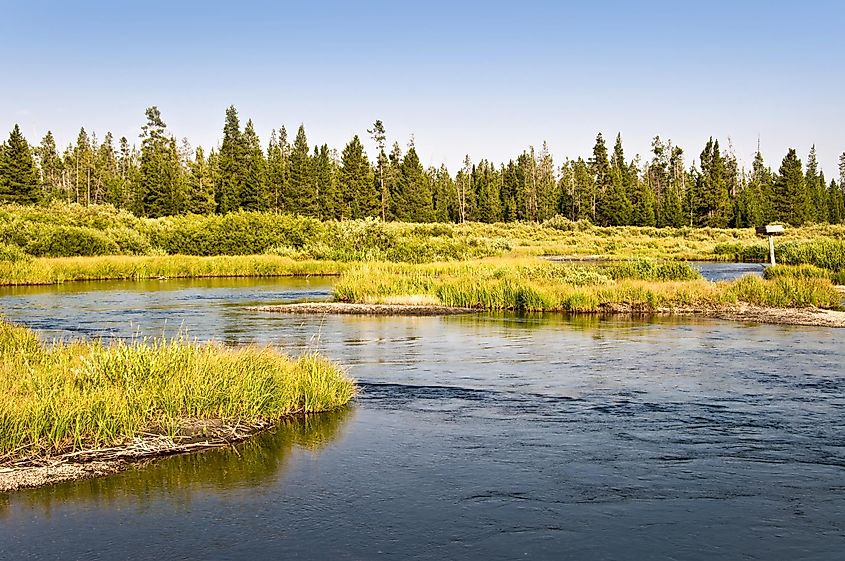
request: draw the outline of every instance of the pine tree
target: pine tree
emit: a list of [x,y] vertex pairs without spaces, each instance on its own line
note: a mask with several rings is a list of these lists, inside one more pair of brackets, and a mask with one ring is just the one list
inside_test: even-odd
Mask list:
[[318,213],[317,196],[312,173],[310,153],[305,132],[304,126],[300,124],[290,157],[289,170],[289,200],[286,205],[289,210],[303,215],[316,217]]
[[61,156],[58,154],[57,146],[53,135],[49,130],[44,137],[35,152],[37,159],[39,174],[39,182],[41,186],[41,197],[46,199],[65,198],[66,193],[64,192],[62,180],[63,176],[63,164]]
[[260,143],[259,138],[254,129],[251,118],[246,125],[241,139],[243,151],[243,181],[240,188],[239,197],[239,208],[251,211],[257,211],[266,209],[267,205],[266,185],[267,165]]
[[359,138],[356,134],[342,151],[341,164],[339,172],[339,197],[340,207],[336,212],[341,219],[358,219],[376,215],[380,212],[377,193],[374,184],[373,173],[362,144]]
[[550,152],[546,141],[544,141],[536,162],[537,178],[537,217],[539,221],[547,220],[556,214],[560,203],[560,195],[552,156]]
[[765,165],[763,157],[758,147],[752,166],[752,170],[740,195],[742,212],[734,226],[739,227],[752,227],[762,225],[768,221],[771,211],[768,198],[772,188],[772,180],[771,171]]
[[104,202],[119,207],[125,206],[128,195],[126,191],[126,184],[120,174],[117,154],[114,147],[113,135],[108,132],[98,150],[95,162],[95,176],[94,203],[99,204]]
[[406,222],[430,222],[433,214],[433,201],[429,183],[414,146],[411,144],[400,165],[398,184],[397,219]]
[[[621,134],[617,134],[613,155],[609,163],[609,180],[604,189],[602,197],[598,202],[597,210],[600,224],[605,225],[626,225],[631,223],[632,207],[627,193],[631,183],[628,167],[625,162]],[[593,152],[598,158],[606,157],[606,149],[602,157],[601,151],[604,146],[598,146],[598,138],[597,145],[598,152]]]
[[695,189],[691,200],[692,206],[691,210],[695,218],[696,225],[723,228],[727,226],[730,218],[731,202],[729,192],[728,172],[722,155],[719,148],[718,140],[714,141],[711,136],[700,156],[701,169],[696,178]]
[[476,195],[478,203],[478,220],[482,222],[491,223],[497,222],[501,220],[500,196],[500,176],[491,163],[486,160],[482,160],[473,170],[474,184],[476,188]]
[[437,222],[447,222],[455,220],[456,212],[454,197],[452,195],[455,189],[453,180],[445,165],[442,165],[438,168],[431,168],[428,173],[432,187],[434,211],[433,220]]
[[636,160],[629,165],[627,176],[632,184],[629,188],[631,203],[631,223],[635,225],[644,226],[656,226],[657,222],[656,209],[657,205],[655,195],[645,177],[640,178],[638,160]]
[[160,217],[173,213],[174,194],[175,188],[174,181],[178,180],[177,174],[178,164],[178,155],[175,145],[175,139],[165,137],[166,126],[157,107],[153,106],[146,110],[147,123],[142,127],[142,145],[141,154],[139,195],[140,205],[140,214],[151,217]]
[[840,224],[845,222],[845,197],[843,194],[843,189],[837,184],[835,180],[832,179],[827,189],[828,197],[827,207],[828,209],[828,222],[831,224]]
[[[518,218],[520,205],[519,200],[520,181],[517,168],[517,164],[511,159],[507,165],[503,166],[500,192],[502,220],[509,222],[516,221]],[[459,221],[456,217],[454,221]]]
[[828,217],[826,183],[818,167],[815,145],[813,145],[808,155],[805,176],[805,184],[808,196],[809,207],[807,210],[807,219],[815,222],[826,222]]
[[376,120],[372,129],[367,130],[376,144],[378,152],[377,155],[376,176],[378,180],[378,189],[380,201],[380,209],[382,222],[386,220],[387,213],[387,209],[389,205],[389,193],[386,186],[385,177],[388,160],[385,150],[386,136],[386,132],[383,124],[381,120]]
[[334,219],[339,218],[339,208],[340,204],[338,190],[335,164],[331,157],[328,145],[324,144],[319,148],[315,147],[311,163],[318,202],[318,217],[322,220]]
[[279,130],[278,137],[275,130],[271,132],[267,153],[267,186],[269,206],[276,211],[287,210],[284,203],[289,199],[288,192],[288,167],[290,151],[290,147],[287,141],[287,132],[283,125]]
[[805,223],[808,219],[809,198],[802,169],[802,164],[796,153],[795,149],[790,148],[783,160],[773,186],[773,219],[782,222],[797,226]]
[[668,146],[669,157],[667,165],[667,170],[665,186],[659,205],[660,210],[658,226],[668,226],[679,227],[688,223],[689,212],[685,212],[685,201],[688,197],[686,192],[692,190],[687,188],[687,174],[684,168],[683,149],[679,147],[673,147],[670,142]]
[[612,224],[612,217],[607,214],[607,211],[612,210],[612,206],[605,204],[604,199],[607,194],[612,188],[612,180],[606,144],[601,133],[596,136],[596,142],[593,149],[593,154],[588,162],[590,171],[593,177],[593,181],[595,188],[592,204],[593,208],[592,214],[598,224],[606,226]]
[[217,209],[218,213],[227,213],[237,210],[240,205],[241,195],[246,179],[245,161],[246,157],[246,147],[240,127],[239,120],[236,108],[232,105],[226,109],[223,139],[218,156],[220,174],[218,187],[215,192]]
[[188,165],[187,188],[188,195],[187,199],[186,212],[197,214],[209,214],[214,212],[216,205],[214,196],[212,170],[208,160],[206,160],[202,147],[197,147],[194,158]]
[[0,201],[5,203],[28,204],[37,202],[40,198],[40,193],[37,170],[30,146],[21,133],[19,126],[15,124],[6,143],[2,147],[0,151]]

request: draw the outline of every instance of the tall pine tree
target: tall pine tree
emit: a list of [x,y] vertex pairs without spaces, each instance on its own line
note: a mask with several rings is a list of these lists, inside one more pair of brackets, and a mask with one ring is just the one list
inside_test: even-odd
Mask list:
[[0,151],[0,201],[9,203],[28,204],[38,202],[40,195],[36,166],[29,144],[23,136],[18,125],[15,124],[6,143],[2,147]]

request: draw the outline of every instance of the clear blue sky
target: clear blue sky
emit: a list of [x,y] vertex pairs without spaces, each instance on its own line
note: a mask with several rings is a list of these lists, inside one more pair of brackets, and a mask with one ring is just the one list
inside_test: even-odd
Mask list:
[[500,162],[546,139],[558,163],[566,156],[588,155],[598,130],[611,139],[620,130],[629,156],[647,152],[655,133],[684,147],[689,159],[698,154],[709,136],[732,142],[738,157],[749,164],[759,136],[766,161],[776,168],[788,147],[795,147],[803,160],[814,142],[829,179],[845,146],[845,1],[785,1],[473,2],[448,1],[323,2],[57,2],[0,0],[0,45],[3,55],[0,125],[4,135],[16,121],[33,144],[50,128],[62,146],[74,139],[81,125],[103,137],[107,130],[136,142],[145,107],[158,104],[172,134],[208,148],[219,144],[225,108],[234,103],[242,119],[252,118],[264,142],[270,129],[285,124],[290,132],[304,122],[309,140],[340,148],[356,133],[363,136],[376,118],[384,120],[390,140],[406,145],[412,133],[424,164],[447,163],[453,171],[466,153]]

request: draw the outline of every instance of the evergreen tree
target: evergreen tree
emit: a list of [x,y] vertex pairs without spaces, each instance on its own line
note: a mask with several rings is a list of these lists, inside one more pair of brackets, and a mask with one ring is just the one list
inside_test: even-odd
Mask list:
[[400,165],[398,184],[397,219],[404,222],[430,222],[433,214],[433,200],[429,184],[424,170],[421,164],[414,146],[411,144]]
[[357,219],[374,216],[378,213],[378,194],[375,189],[372,170],[359,137],[355,135],[351,141],[347,144],[342,153],[339,175],[339,191],[340,209],[336,212],[341,219]]
[[693,190],[687,188],[688,182],[688,176],[684,168],[683,149],[677,146],[673,147],[670,142],[668,149],[669,153],[666,187],[663,196],[659,205],[660,211],[658,226],[670,226],[679,227],[690,222],[688,218],[692,214],[684,207],[688,198],[688,192]]
[[614,218],[607,213],[613,210],[613,204],[606,204],[604,199],[607,194],[612,188],[612,180],[606,144],[601,133],[596,136],[596,142],[593,149],[593,154],[588,162],[590,171],[593,177],[594,191],[592,215],[597,223],[604,226],[611,225]]
[[388,165],[388,159],[385,152],[386,134],[385,128],[381,120],[376,120],[372,129],[367,130],[376,144],[378,152],[377,155],[376,176],[378,180],[378,189],[380,200],[380,209],[382,222],[386,220],[387,213],[387,209],[389,205],[389,194],[385,180],[386,169]]
[[840,224],[845,222],[845,196],[843,196],[843,191],[835,180],[831,180],[827,190],[828,196],[827,209],[828,207],[828,222],[832,224]]
[[728,187],[728,173],[723,156],[720,152],[718,141],[714,141],[711,136],[700,156],[701,169],[696,178],[695,187],[691,201],[692,206],[691,210],[697,225],[721,228],[727,227],[730,218],[731,202]]
[[258,136],[255,131],[251,118],[247,123],[241,138],[243,150],[243,181],[240,188],[239,197],[239,208],[251,211],[257,211],[266,209],[266,182],[267,166]]
[[206,160],[203,149],[199,146],[195,152],[194,158],[188,166],[187,188],[188,192],[186,212],[203,215],[213,213],[216,207],[212,169],[209,160]]
[[339,218],[339,209],[340,205],[335,164],[330,154],[329,145],[323,144],[319,149],[315,147],[312,162],[313,175],[318,202],[318,215],[321,220],[334,219]]
[[433,220],[437,222],[445,222],[454,221],[456,211],[454,198],[452,194],[455,188],[454,183],[449,172],[445,165],[442,165],[438,168],[431,168],[428,173],[432,187],[434,211]]
[[57,150],[57,146],[53,135],[49,130],[42,140],[35,152],[37,159],[39,174],[39,182],[41,186],[41,197],[46,199],[65,198],[65,193],[63,187],[63,161]]
[[521,207],[519,199],[520,181],[516,163],[511,159],[506,166],[504,165],[501,173],[502,177],[500,192],[502,220],[508,222],[517,221],[519,214],[519,210]]
[[806,188],[805,179],[802,169],[802,164],[796,153],[795,149],[790,148],[783,160],[773,186],[773,203],[774,208],[773,219],[777,221],[797,226],[805,223],[808,219],[809,198]]
[[173,213],[174,194],[176,186],[173,181],[178,180],[178,154],[176,150],[174,139],[165,137],[166,126],[157,107],[153,106],[146,109],[147,122],[142,128],[142,141],[139,190],[140,214],[151,217],[160,217]]
[[317,196],[311,168],[310,153],[305,132],[304,126],[300,124],[294,143],[289,162],[289,199],[286,203],[286,207],[299,214],[316,217],[318,215]]
[[772,175],[770,170],[765,166],[763,157],[758,147],[752,166],[752,170],[740,197],[742,201],[741,206],[742,212],[737,221],[735,227],[752,227],[762,225],[767,222],[772,210],[768,201],[772,186]]
[[40,193],[37,170],[30,146],[21,133],[19,126],[15,124],[6,143],[2,147],[0,151],[0,201],[6,203],[29,204],[37,202],[40,198]]
[[[621,134],[617,134],[614,151],[609,164],[609,183],[606,184],[602,197],[598,202],[598,208],[599,220],[602,225],[626,225],[631,223],[632,207],[627,193],[631,183],[629,175],[629,170],[625,162]],[[597,146],[599,152],[593,152],[596,156],[606,158],[606,149],[602,157],[601,151],[603,147]]]
[[275,130],[271,132],[267,153],[267,188],[270,207],[277,211],[283,210],[292,211],[285,207],[285,202],[289,199],[288,190],[288,167],[290,152],[290,147],[288,143],[286,128],[282,126],[277,137]]
[[827,221],[828,217],[826,183],[818,167],[815,145],[813,145],[808,155],[805,176],[805,187],[807,192],[809,207],[806,212],[808,220],[819,223]]
[[476,195],[478,203],[478,215],[477,219],[482,222],[491,223],[497,222],[501,220],[500,196],[500,176],[491,163],[486,160],[482,160],[473,170],[473,182],[476,188]]
[[638,171],[639,167],[636,160],[629,165],[627,177],[632,184],[629,188],[631,203],[631,223],[635,225],[644,226],[657,226],[657,205],[655,195],[647,181],[646,177],[640,178]]
[[[220,174],[218,187],[215,191],[217,210],[220,214],[234,211],[239,208],[241,199],[241,192],[246,181],[245,161],[246,157],[246,146],[240,127],[237,111],[233,105],[226,109],[223,139],[218,157]],[[247,198],[251,197],[248,193]]]
[[108,132],[98,150],[95,161],[94,204],[107,203],[119,207],[125,207],[128,197],[127,186],[120,174],[117,154],[114,147],[113,135]]
[[553,159],[548,147],[547,142],[544,141],[540,152],[536,160],[537,184],[537,217],[538,221],[544,221],[556,215],[560,204],[560,197]]

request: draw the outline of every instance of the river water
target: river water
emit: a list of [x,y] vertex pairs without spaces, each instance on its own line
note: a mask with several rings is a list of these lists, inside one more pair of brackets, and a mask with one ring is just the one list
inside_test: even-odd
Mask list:
[[845,357],[841,332],[826,328],[772,326],[689,319],[659,320],[495,314],[414,318],[277,315],[244,310],[245,305],[330,297],[327,281],[281,280],[167,281],[75,284],[58,287],[4,289],[0,295],[0,313],[52,337],[140,337],[183,333],[201,340],[278,345],[294,353],[315,348],[347,366],[362,389],[354,404],[342,412],[289,423],[233,449],[177,457],[109,477],[0,496],[0,559],[234,559],[688,559],[842,560],[845,543]]

